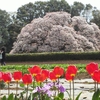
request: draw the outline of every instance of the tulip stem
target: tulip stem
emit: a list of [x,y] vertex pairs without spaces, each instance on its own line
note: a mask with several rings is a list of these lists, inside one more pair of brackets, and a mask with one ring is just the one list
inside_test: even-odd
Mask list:
[[96,81],[94,81],[94,90],[95,92],[97,87],[96,86]]
[[[56,96],[56,92],[55,90],[54,96]],[[54,86],[55,88],[55,82],[53,82]]]
[[28,100],[28,86],[27,84],[26,95],[26,100]]
[[72,82],[73,84],[73,100],[74,100],[74,78]]
[[18,85],[18,80],[16,83],[16,95],[17,97]]
[[70,99],[71,97],[71,81],[69,82],[70,84]]
[[48,81],[46,78],[46,83],[47,85]]
[[10,93],[9,84],[8,82],[8,84],[8,97]]
[[33,91],[35,87],[35,78],[33,76]]
[[94,89],[95,87],[94,91],[96,92],[98,88],[98,84],[95,80],[94,82]]
[[97,89],[95,90],[98,90],[98,83],[96,82],[97,86]]
[[[60,82],[58,77],[58,84],[59,86],[59,82]],[[59,88],[58,90],[58,95],[59,93]]]

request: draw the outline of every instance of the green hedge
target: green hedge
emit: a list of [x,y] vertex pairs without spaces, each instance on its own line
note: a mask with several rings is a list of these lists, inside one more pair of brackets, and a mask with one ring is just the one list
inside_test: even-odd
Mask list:
[[27,61],[52,61],[67,60],[100,60],[100,52],[89,52],[81,53],[75,52],[77,53],[73,52],[54,52],[50,53],[32,53],[18,54],[12,54],[14,55],[8,54],[6,55],[6,59],[8,62],[12,62]]

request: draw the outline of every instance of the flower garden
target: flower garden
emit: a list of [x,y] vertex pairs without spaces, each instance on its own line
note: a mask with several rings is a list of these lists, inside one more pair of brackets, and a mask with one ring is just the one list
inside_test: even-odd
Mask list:
[[[20,70],[11,72],[10,71],[5,72],[1,71],[0,74],[0,82],[7,86],[7,95],[4,95],[0,100],[79,100],[81,94],[82,94],[81,90],[80,92],[75,98],[75,94],[74,96],[75,88],[74,84],[75,85],[74,81],[76,74],[77,76],[78,70],[77,66],[73,65],[69,65],[65,70],[64,68],[59,66],[55,66],[54,68],[50,70],[41,68],[41,67],[37,65],[33,65],[35,66],[30,67],[27,69],[27,73],[24,73],[21,71]],[[100,83],[100,72],[98,63],[92,62],[86,65],[86,70],[89,75],[90,75],[93,80],[94,84],[94,93],[92,97],[92,100],[100,100],[99,94],[100,96],[100,91],[98,87],[98,83]],[[60,79],[63,78],[69,83],[69,89],[71,90],[67,91],[67,89],[68,87],[65,88],[60,82]],[[15,83],[16,93],[10,93],[10,84],[13,80]],[[23,89],[23,91],[19,93],[19,87],[22,87]],[[68,97],[66,99],[65,96],[65,91],[68,95]],[[1,88],[0,91],[2,90]]]

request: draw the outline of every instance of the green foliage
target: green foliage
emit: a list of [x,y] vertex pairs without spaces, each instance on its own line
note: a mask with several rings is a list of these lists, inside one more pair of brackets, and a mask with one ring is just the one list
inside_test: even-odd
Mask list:
[[70,12],[70,5],[64,0],[59,0],[61,1],[57,0],[51,0],[47,2],[46,12],[52,12],[63,11]]
[[96,9],[94,9],[92,13],[93,17],[93,19],[91,19],[91,22],[96,23],[96,25],[98,25],[100,29],[100,10]]
[[64,0],[59,1],[57,0],[51,0],[46,2],[38,1],[34,3],[34,4],[30,2],[30,3],[23,5],[23,6],[18,8],[17,13],[17,20],[18,18],[23,25],[21,26],[23,26],[29,23],[35,18],[43,17],[47,12],[63,11],[71,12],[70,11],[70,7],[68,3]]
[[20,21],[23,25],[23,26],[31,22],[34,18],[34,7],[33,3],[29,2],[31,3],[26,4],[23,6],[19,8],[18,7],[17,14],[17,19],[21,20]]
[[71,7],[71,14],[72,18],[74,16],[80,16],[81,13],[84,9],[84,4],[80,3],[82,2],[77,2],[75,1],[73,5]]
[[79,98],[82,93],[83,92],[80,92],[75,99],[75,100],[79,100]]
[[14,94],[13,93],[9,95],[8,98],[5,96],[2,97],[1,100],[17,100],[19,99],[15,99]]
[[100,89],[99,89],[93,94],[92,99],[93,100],[100,100]]
[[0,81],[0,89],[3,89],[5,87],[5,83],[2,81]]
[[83,17],[85,17],[87,22],[91,22],[90,21],[92,17],[92,9],[93,9],[92,5],[88,4],[86,4],[86,5],[83,12],[82,13]]
[[[80,95],[81,97],[82,92],[81,92],[76,96],[75,100],[79,100]],[[69,99],[67,100],[73,100],[71,97],[69,92],[67,91],[66,91],[69,97]]]
[[9,40],[8,26],[9,25],[11,21],[10,16],[5,10],[0,10],[0,47],[5,46],[7,46],[7,44]]
[[77,53],[73,52],[51,52],[53,53],[49,52],[48,53],[44,52],[46,53],[28,53],[24,54],[26,53],[18,54],[14,54],[10,55],[12,54],[7,54],[7,62],[15,62],[28,61],[32,61],[32,62],[36,61],[34,62],[39,61],[59,61],[74,60],[100,60],[100,55],[99,57],[100,53],[100,52],[82,52],[84,53],[75,52]]

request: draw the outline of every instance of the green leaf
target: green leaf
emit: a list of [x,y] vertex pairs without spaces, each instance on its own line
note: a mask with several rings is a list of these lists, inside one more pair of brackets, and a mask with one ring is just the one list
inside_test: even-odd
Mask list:
[[33,100],[33,94],[31,92],[28,98],[28,100]]
[[72,100],[71,96],[68,91],[66,91],[69,97],[69,99],[67,100]]
[[59,97],[62,99],[64,98],[64,93],[59,93],[58,96]]
[[25,85],[21,83],[20,86],[20,87],[24,87]]
[[7,96],[2,96],[4,97],[0,100],[7,100],[6,97]]
[[13,93],[8,96],[8,100],[14,100],[14,96]]
[[15,94],[14,100],[19,100]]
[[92,98],[92,100],[100,100],[99,98],[100,92],[99,88],[93,95]]
[[57,97],[54,98],[54,100],[63,100],[61,98],[57,96]]
[[33,100],[33,96],[31,92],[30,96],[30,100]]
[[45,100],[51,100],[50,96],[49,98],[47,94],[45,97]]
[[76,98],[75,100],[79,100],[79,98],[82,93],[81,91]]
[[20,98],[22,100],[24,100],[24,92],[21,92],[20,95],[19,99]]

